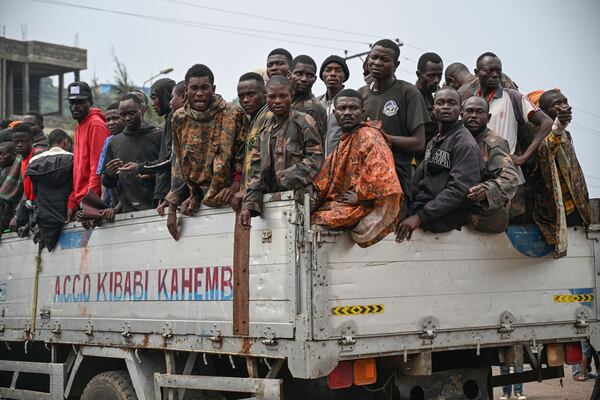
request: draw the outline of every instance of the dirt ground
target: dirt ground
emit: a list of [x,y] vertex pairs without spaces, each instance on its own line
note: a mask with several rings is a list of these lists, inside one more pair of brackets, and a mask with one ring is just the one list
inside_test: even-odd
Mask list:
[[[594,384],[593,380],[582,382],[575,381],[572,377],[571,372],[571,366],[565,368],[565,376],[561,379],[548,380],[541,383],[534,382],[524,384],[523,391],[528,400],[589,400]],[[495,388],[494,393],[494,399],[498,399],[502,392],[500,388]]]

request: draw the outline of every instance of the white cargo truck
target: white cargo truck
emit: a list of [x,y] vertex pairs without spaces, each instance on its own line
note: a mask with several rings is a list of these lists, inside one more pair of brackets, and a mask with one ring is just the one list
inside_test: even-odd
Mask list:
[[[0,397],[22,399],[238,399],[489,399],[493,386],[561,377],[564,363],[578,362],[584,337],[600,349],[598,294],[600,274],[600,232],[595,224],[587,228],[570,228],[567,258],[529,257],[545,249],[538,232],[526,227],[512,227],[507,234],[485,235],[466,229],[443,234],[416,232],[408,243],[396,243],[392,234],[371,248],[359,248],[345,232],[333,232],[311,226],[304,209],[289,192],[265,197],[265,216],[253,219],[246,252],[240,238],[234,255],[234,231],[243,239],[244,233],[235,229],[235,215],[229,208],[204,208],[195,216],[181,219],[182,238],[176,243],[167,232],[165,219],[152,210],[119,215],[114,223],[86,230],[76,223],[66,226],[55,252],[39,251],[33,241],[6,234],[0,241]],[[531,365],[523,372],[492,377],[491,365]]]

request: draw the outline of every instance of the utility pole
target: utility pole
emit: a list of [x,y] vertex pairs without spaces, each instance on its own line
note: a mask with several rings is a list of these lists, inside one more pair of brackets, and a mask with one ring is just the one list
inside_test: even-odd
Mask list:
[[[346,49],[344,52],[344,58],[345,60],[349,60],[355,58],[360,58],[360,60],[364,62],[363,58],[362,57],[366,55],[371,51],[370,50],[350,55],[348,55],[348,51]],[[401,47],[405,44],[397,38],[395,40],[399,47]],[[372,48],[373,44],[369,42],[369,48],[371,48]]]

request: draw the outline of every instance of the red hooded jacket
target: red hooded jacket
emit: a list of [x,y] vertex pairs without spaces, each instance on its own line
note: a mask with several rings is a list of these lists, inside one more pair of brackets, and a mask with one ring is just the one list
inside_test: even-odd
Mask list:
[[77,125],[75,132],[73,155],[73,190],[68,200],[68,209],[76,209],[83,198],[91,188],[97,195],[101,195],[101,183],[100,176],[96,174],[98,162],[100,157],[105,139],[110,135],[105,121],[105,117],[101,110],[96,108],[92,108],[86,118]]
[[32,201],[36,199],[35,193],[33,189],[33,184],[31,179],[27,174],[26,176],[26,171],[31,159],[35,156],[45,151],[38,148],[32,148],[32,149],[27,157],[22,159],[21,164],[21,174],[24,192],[25,197],[29,200]]

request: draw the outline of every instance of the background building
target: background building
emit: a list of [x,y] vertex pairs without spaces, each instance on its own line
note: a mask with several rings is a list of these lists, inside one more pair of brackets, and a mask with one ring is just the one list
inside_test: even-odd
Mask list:
[[[13,115],[21,115],[30,110],[37,110],[45,113],[62,115],[64,107],[64,73],[74,73],[74,80],[79,80],[79,72],[87,68],[87,50],[78,48],[36,41],[21,41],[0,37],[0,118],[7,118]],[[58,76],[58,88],[54,91],[43,91],[42,78]],[[47,106],[56,103],[55,107]]]

